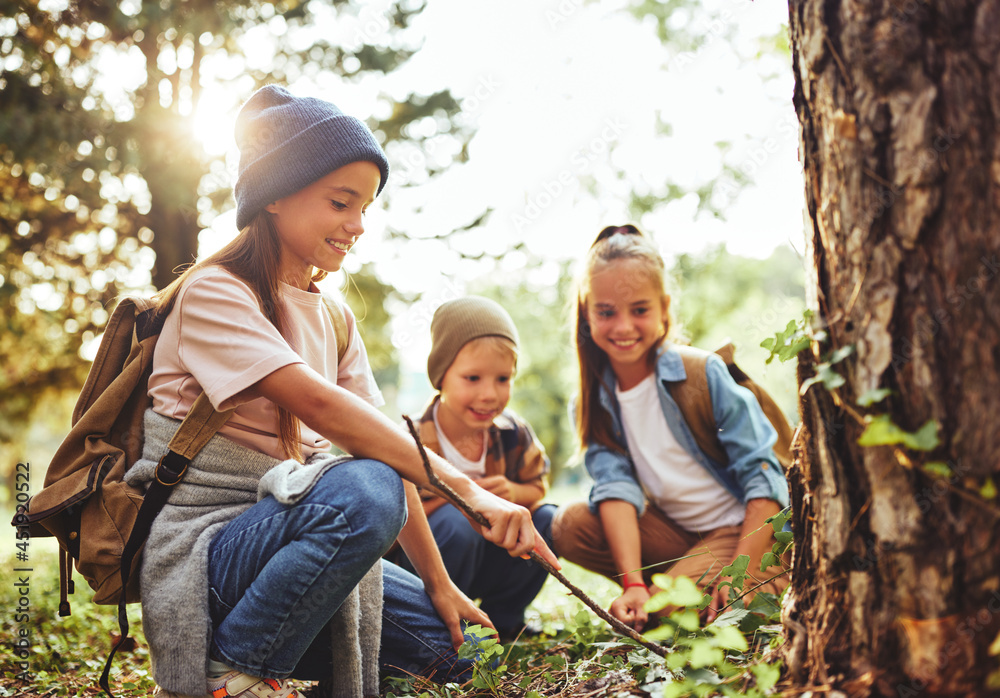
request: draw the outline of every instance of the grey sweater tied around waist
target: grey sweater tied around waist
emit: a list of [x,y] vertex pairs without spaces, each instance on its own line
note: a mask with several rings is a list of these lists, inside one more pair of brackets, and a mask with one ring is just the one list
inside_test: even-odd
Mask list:
[[[207,665],[212,632],[208,594],[208,552],[211,541],[222,527],[268,495],[291,506],[301,500],[328,469],[349,459],[318,453],[305,464],[292,460],[280,461],[216,434],[191,463],[181,483],[174,489],[164,509],[156,517],[144,549],[140,576],[143,627],[150,649],[154,681],[167,691],[201,697],[207,693]],[[358,698],[378,695],[379,649],[381,634],[382,590],[382,564],[377,562],[343,603],[331,623],[335,698]],[[181,422],[147,410],[144,420],[144,456],[129,469],[124,479],[133,486],[145,487]]]

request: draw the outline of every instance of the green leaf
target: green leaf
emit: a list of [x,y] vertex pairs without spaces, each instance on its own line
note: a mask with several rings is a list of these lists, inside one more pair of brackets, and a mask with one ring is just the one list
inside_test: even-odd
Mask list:
[[704,594],[689,577],[682,576],[674,579],[674,587],[671,592],[672,596],[672,603],[677,606],[686,607],[696,606],[700,604],[703,598]]
[[827,390],[834,390],[842,386],[847,381],[839,374],[833,370],[830,363],[822,363],[817,366],[817,374],[803,382],[800,388],[800,395],[804,395],[809,387],[821,381]]
[[682,576],[676,578],[663,574],[653,575],[653,583],[662,590],[649,599],[644,607],[647,612],[655,613],[669,606],[688,607],[696,607],[703,603],[704,594],[690,578]]
[[766,519],[766,523],[770,523],[774,531],[778,531],[783,530],[784,526],[791,516],[791,507],[789,506],[778,513]]
[[650,641],[661,642],[673,638],[676,628],[668,623],[664,623],[643,634],[643,637]]
[[741,588],[745,580],[750,559],[748,555],[743,554],[738,556],[733,562],[722,569],[720,573],[721,577],[731,577],[732,581],[732,586]]
[[992,478],[987,478],[984,484],[979,491],[981,497],[986,500],[994,500],[997,496],[997,488]]
[[555,668],[561,669],[566,667],[566,659],[560,655],[551,655],[543,658],[543,661],[551,665]]
[[696,630],[700,627],[700,622],[698,612],[690,609],[675,612],[670,615],[670,619],[677,623],[679,627],[692,632]]
[[774,337],[763,340],[760,345],[769,351],[769,356],[765,359],[766,363],[771,363],[776,356],[781,362],[785,362],[795,357],[801,351],[809,346],[811,339],[805,332],[805,328],[809,313],[808,312],[800,326],[794,319],[790,321],[782,332],[776,332]]
[[474,624],[470,625],[467,625],[465,629],[465,633],[481,639],[492,637],[494,631],[478,624]]
[[652,584],[662,590],[670,589],[673,585],[673,577],[666,574],[658,573],[651,576]]
[[667,666],[674,671],[680,671],[688,664],[689,656],[689,651],[675,651],[667,655],[666,660]]
[[688,696],[692,695],[692,686],[690,682],[686,681],[680,682],[672,682],[667,684],[664,688],[663,694],[664,698],[679,698],[682,696]]
[[846,345],[834,351],[829,360],[829,364],[832,365],[838,363],[854,353],[854,345]]
[[949,464],[942,461],[933,461],[925,463],[921,466],[924,471],[933,476],[945,478],[949,479],[953,477],[954,473]]
[[907,441],[905,444],[914,450],[919,450],[930,451],[936,448],[940,443],[937,435],[939,428],[939,424],[934,420],[929,420],[913,435],[913,439]]
[[751,612],[746,609],[731,608],[715,619],[707,628],[717,627],[721,627],[737,625],[740,620]]
[[990,656],[995,656],[1000,655],[1000,633],[999,632],[987,650]]
[[760,690],[766,693],[774,687],[780,677],[781,671],[781,661],[770,664],[757,664],[751,667],[751,671],[755,677],[757,686]]
[[[728,649],[740,651],[745,651],[749,648],[748,643],[746,638],[740,630],[732,625],[728,625],[720,626],[713,624],[706,629],[711,632],[713,636],[710,641],[713,646]],[[745,609],[740,609],[747,613]]]
[[721,575],[726,576],[732,576],[745,575],[749,562],[749,555],[742,554],[736,557],[733,562],[726,566],[721,571]]
[[690,657],[690,665],[694,668],[713,666],[720,664],[724,661],[724,655],[721,649],[711,646],[708,642],[703,640],[692,645]]
[[[755,613],[769,613],[780,609],[780,603],[779,601],[780,595],[768,592],[758,592],[751,601],[747,609]],[[781,630],[779,625],[778,630]]]
[[745,637],[755,637],[759,628],[767,624],[767,619],[758,613],[751,613],[740,622],[738,627]]
[[761,559],[760,571],[764,573],[768,568],[781,565],[779,556],[772,552],[766,552]]
[[891,394],[891,390],[883,388],[878,388],[867,391],[857,398],[856,402],[859,406],[866,407],[879,402]]
[[873,446],[901,444],[913,450],[926,451],[934,450],[940,443],[937,434],[940,425],[934,420],[929,420],[916,432],[907,432],[894,423],[889,415],[882,414],[866,418],[867,427],[858,440],[858,444],[862,446]]
[[643,607],[648,613],[656,613],[663,610],[671,605],[670,600],[671,596],[670,592],[664,591],[660,591],[649,598]]

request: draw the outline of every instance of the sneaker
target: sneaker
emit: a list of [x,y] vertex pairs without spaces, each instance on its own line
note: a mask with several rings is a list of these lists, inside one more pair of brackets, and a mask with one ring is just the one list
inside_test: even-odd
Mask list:
[[286,680],[254,677],[235,670],[229,672],[218,678],[209,680],[209,690],[212,698],[297,698],[297,692],[290,687],[286,687]]

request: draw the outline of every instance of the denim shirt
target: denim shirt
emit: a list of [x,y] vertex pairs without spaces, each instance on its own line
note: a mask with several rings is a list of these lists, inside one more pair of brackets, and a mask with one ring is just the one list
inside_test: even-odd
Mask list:
[[[787,481],[772,449],[777,435],[752,393],[734,382],[720,356],[712,355],[707,360],[706,374],[718,436],[729,458],[728,466],[715,462],[700,449],[667,387],[668,383],[686,380],[686,374],[681,356],[667,344],[658,356],[655,369],[657,390],[666,422],[677,441],[700,464],[708,470],[723,487],[742,503],[757,498],[774,500],[783,508],[789,501]],[[623,500],[633,504],[640,516],[645,510],[646,498],[628,451],[618,403],[613,393],[602,387],[600,391],[600,405],[609,412],[616,441],[622,446],[623,453],[598,444],[589,444],[585,456],[585,465],[594,482],[590,495],[590,508],[596,515],[599,502],[611,499]],[[616,380],[610,366],[604,376],[604,386],[615,386]]]

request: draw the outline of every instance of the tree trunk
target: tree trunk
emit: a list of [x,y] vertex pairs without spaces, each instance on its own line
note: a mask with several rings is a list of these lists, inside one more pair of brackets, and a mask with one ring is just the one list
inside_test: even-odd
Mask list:
[[[811,305],[826,336],[800,355],[800,380],[810,377],[834,349],[853,345],[855,353],[834,367],[847,381],[833,391],[814,384],[801,400],[803,427],[797,466],[790,474],[796,535],[795,572],[786,613],[788,674],[798,687],[831,688],[852,695],[985,695],[1000,686],[1000,660],[989,649],[1000,627],[1000,513],[995,487],[1000,469],[1000,301],[996,282],[1000,261],[1000,0],[930,3],[908,0],[857,3],[846,0],[790,0],[790,25],[807,202]],[[929,451],[897,446],[859,446],[865,417],[881,414],[909,433],[935,419],[941,444]],[[857,398],[879,387],[892,391],[882,402],[859,407]]]
[[[160,53],[158,32],[150,32],[145,35],[140,45],[146,59],[147,81],[137,94],[142,107],[128,126],[130,136],[142,147],[147,165],[142,172],[150,193],[150,208],[144,223],[153,233],[152,248],[156,254],[151,283],[160,291],[174,280],[183,269],[196,261],[200,228],[198,221],[199,184],[206,166],[201,146],[194,139],[194,135],[180,112],[181,70],[166,76],[157,65]],[[195,40],[194,70],[184,86],[190,90],[192,103],[197,103],[201,88],[197,81],[200,74],[200,61],[203,53],[200,43]],[[172,86],[169,107],[160,103],[160,86],[165,78]]]
[[154,233],[152,246],[156,254],[156,258],[152,276],[153,285],[158,289],[163,289],[176,278],[183,268],[195,263],[198,247],[198,235],[200,228],[197,223],[197,215],[192,207],[169,206],[158,203],[155,198],[147,223]]

